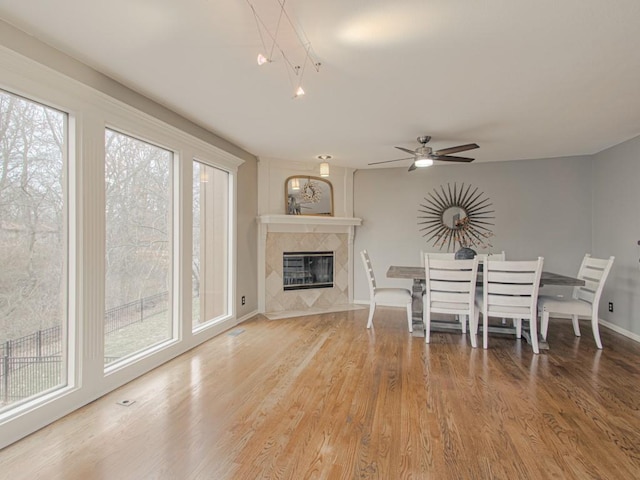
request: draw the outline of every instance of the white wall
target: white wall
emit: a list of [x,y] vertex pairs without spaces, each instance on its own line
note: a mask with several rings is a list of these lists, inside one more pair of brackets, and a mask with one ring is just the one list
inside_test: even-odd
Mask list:
[[[604,258],[614,254],[616,258],[601,300],[600,318],[634,334],[640,339],[640,248],[637,244],[640,239],[640,186],[640,136],[603,151],[593,157],[593,254]],[[608,302],[614,302],[614,313],[609,313],[607,309]]]
[[[313,176],[319,177],[319,162],[294,162],[270,158],[260,158],[258,164],[258,209],[260,215],[275,214],[286,214],[284,188],[286,179],[292,175]],[[334,217],[353,217],[353,175],[354,169],[330,165],[330,176],[326,179],[333,185]]]
[[[355,173],[354,186],[354,215],[363,219],[363,226],[356,228],[355,251],[369,249],[378,282],[393,286],[407,286],[407,281],[385,279],[385,273],[390,264],[419,265],[419,250],[438,251],[433,245],[427,244],[418,227],[418,207],[433,189],[447,183],[471,183],[491,198],[495,211],[493,248],[484,251],[505,251],[508,259],[530,259],[539,256],[545,256],[545,269],[559,273],[575,274],[585,253],[590,252],[592,227],[591,158],[587,156],[550,159],[471,164],[444,165],[408,172],[406,166],[390,169],[360,170]],[[354,301],[368,301],[368,292],[363,269],[358,263],[355,270]],[[545,287],[545,293],[556,293],[559,287]]]

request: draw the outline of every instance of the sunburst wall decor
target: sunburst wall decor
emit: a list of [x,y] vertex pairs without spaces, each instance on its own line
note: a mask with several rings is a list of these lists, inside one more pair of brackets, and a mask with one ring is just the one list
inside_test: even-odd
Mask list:
[[424,198],[425,202],[419,206],[418,224],[426,241],[441,249],[446,247],[447,251],[456,250],[456,244],[461,248],[479,247],[484,248],[493,247],[488,239],[494,235],[489,227],[495,224],[489,220],[494,219],[491,200],[482,192],[478,192],[478,188],[463,184],[459,187],[454,183],[453,187],[449,184],[436,188]]

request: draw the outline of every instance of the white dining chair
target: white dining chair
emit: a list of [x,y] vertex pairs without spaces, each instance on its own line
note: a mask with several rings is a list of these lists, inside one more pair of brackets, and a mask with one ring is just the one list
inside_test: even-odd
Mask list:
[[579,317],[590,317],[594,337],[598,350],[603,348],[599,332],[598,313],[600,299],[606,279],[612,267],[615,257],[611,256],[607,259],[592,258],[588,253],[584,258],[578,273],[577,278],[585,281],[585,285],[574,287],[572,297],[568,299],[541,295],[538,300],[538,310],[541,316],[541,334],[546,340],[547,336],[550,314],[571,315],[575,336],[580,336]]
[[412,294],[409,289],[401,288],[378,288],[376,282],[372,264],[367,251],[363,249],[360,253],[367,276],[370,294],[370,305],[367,328],[371,328],[373,324],[373,318],[377,303],[387,306],[401,306],[406,308],[409,332],[413,332],[412,311]]
[[517,339],[521,337],[523,320],[529,320],[531,341],[533,352],[539,354],[536,310],[540,279],[543,265],[543,256],[534,261],[503,261],[489,260],[483,264],[483,291],[481,297],[475,297],[478,301],[477,310],[483,314],[483,348],[488,349],[488,317],[512,318],[515,322]]
[[429,255],[430,258],[451,260],[455,259],[455,252],[448,253],[450,252],[425,252],[421,250],[420,254],[420,258],[421,266],[423,267],[425,266],[424,261],[425,255]]
[[478,326],[473,323],[477,321],[478,317],[475,313],[475,293],[478,265],[479,261],[477,257],[468,260],[442,259],[433,258],[428,254],[424,254],[425,270],[425,291],[423,295],[423,321],[425,329],[425,342],[430,344],[430,335],[431,317],[433,313],[440,313],[457,315],[462,323],[462,332],[466,332],[466,322],[468,317],[469,325],[469,331],[472,347],[477,348],[476,334]]
[[[506,260],[506,255],[504,251],[495,253],[476,254],[479,259],[479,265],[483,265],[486,261],[491,260],[495,260],[502,261]],[[476,291],[476,295],[482,296],[482,287],[478,286]],[[507,319],[503,317],[501,321],[503,325],[507,325]],[[483,266],[479,266],[479,269],[482,270]],[[513,322],[515,327],[515,319]]]

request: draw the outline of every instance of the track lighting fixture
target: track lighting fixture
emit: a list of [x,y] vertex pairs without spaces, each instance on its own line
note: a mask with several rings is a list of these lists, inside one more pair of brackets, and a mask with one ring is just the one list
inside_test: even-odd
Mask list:
[[[274,52],[279,52],[287,68],[287,75],[294,91],[293,99],[306,95],[302,85],[306,67],[309,63],[318,73],[321,65],[312,52],[311,43],[306,37],[301,27],[297,28],[285,8],[285,0],[269,0],[277,2],[279,10],[275,31],[271,32],[250,0],[246,0],[254,16],[264,52],[257,55],[257,64],[261,66],[274,61]],[[294,58],[294,50],[300,50],[300,46],[304,54],[304,58]],[[271,47],[267,49],[267,42],[265,42],[265,36],[270,39]],[[279,42],[278,37],[281,30],[283,41]],[[293,37],[297,41],[292,45],[290,41]],[[259,0],[264,4],[268,0]],[[285,44],[285,40],[289,40],[289,44]],[[284,52],[288,48],[289,54]],[[269,52],[267,57],[266,52]]]

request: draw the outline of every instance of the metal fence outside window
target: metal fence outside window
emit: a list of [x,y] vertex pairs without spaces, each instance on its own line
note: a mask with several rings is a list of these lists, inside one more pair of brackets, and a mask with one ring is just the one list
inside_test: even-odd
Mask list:
[[[62,368],[63,335],[61,326],[53,326],[16,339],[6,341],[0,345],[0,405],[31,396],[60,385],[63,381]],[[144,321],[144,319],[167,310],[169,292],[163,292],[106,310],[105,315],[105,335],[115,332],[130,325]]]

